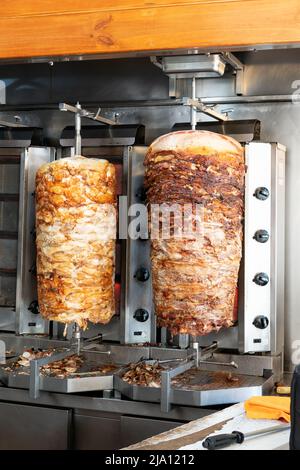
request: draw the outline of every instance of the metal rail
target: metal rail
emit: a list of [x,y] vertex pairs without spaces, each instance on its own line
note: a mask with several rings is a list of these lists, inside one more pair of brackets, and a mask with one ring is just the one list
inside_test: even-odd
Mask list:
[[[205,97],[201,98],[202,103],[209,105],[244,103],[271,103],[292,102],[296,102],[294,94],[282,94],[280,95],[269,95],[227,96]],[[183,100],[179,98],[175,98],[173,99],[143,100],[129,101],[120,101],[95,103],[93,102],[85,102],[81,103],[84,108],[98,108],[100,104],[101,109],[121,108],[128,107],[152,107],[159,106],[157,107],[179,106],[183,105]],[[33,104],[12,105],[0,105],[0,112],[9,111],[28,111],[49,110],[53,110],[57,109],[57,104],[49,103]]]
[[115,125],[118,123],[114,120],[112,120],[104,117],[100,115],[101,110],[102,109],[98,107],[98,109],[96,113],[90,112],[85,109],[82,109],[80,104],[78,103],[74,106],[64,103],[59,103],[59,110],[62,111],[68,111],[74,113],[79,116],[83,117],[109,125]]

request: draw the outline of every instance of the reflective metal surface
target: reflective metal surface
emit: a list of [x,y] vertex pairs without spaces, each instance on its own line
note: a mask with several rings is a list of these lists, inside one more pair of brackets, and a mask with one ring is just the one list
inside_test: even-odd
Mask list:
[[162,404],[162,410],[168,412],[170,404],[176,405],[199,406],[210,406],[220,404],[229,404],[241,402],[253,396],[257,396],[270,393],[274,385],[274,376],[266,378],[234,374],[237,383],[230,385],[230,381],[226,381],[223,377],[220,380],[220,373],[216,372],[210,372],[203,370],[199,370],[193,374],[192,378],[187,385],[178,386],[177,384],[172,385],[168,391],[168,402],[161,401],[161,387],[147,387],[136,385],[131,385],[123,381],[119,375],[114,376],[115,388],[126,396],[134,400],[143,401],[158,402]]
[[1,418],[0,437],[0,450],[67,450],[70,444],[71,420],[71,411],[67,409],[56,409],[44,407],[36,407],[12,403],[0,403],[0,414]]
[[[155,335],[153,335],[154,320],[152,302],[152,286],[150,256],[150,243],[147,229],[140,224],[140,229],[139,238],[135,239],[128,236],[126,240],[126,278],[123,286],[125,298],[125,306],[121,326],[121,340],[125,343],[142,343],[155,341]],[[123,225],[125,227],[135,224],[134,219],[139,213],[134,210],[134,204],[142,204],[146,211],[143,186],[144,180],[144,168],[143,161],[148,147],[137,146],[129,147],[125,160],[127,163],[127,207],[125,207],[128,218]],[[142,268],[148,270],[149,274],[146,280],[140,280],[138,274],[138,270]],[[144,316],[137,314],[142,308]],[[142,220],[148,220],[146,215]]]
[[16,291],[16,324],[15,329],[17,334],[39,334],[48,332],[48,322],[41,317],[35,309],[31,309],[32,302],[37,301],[36,283],[36,279],[33,268],[35,264],[35,201],[34,197],[36,172],[41,165],[54,160],[55,154],[54,148],[30,147],[28,149],[24,149],[21,155],[20,176],[19,213],[18,238],[17,290]]
[[[47,138],[57,142],[63,128],[73,124],[72,117],[53,109],[46,109],[48,104],[55,106],[60,100],[67,100],[73,103],[80,99],[83,105],[94,102],[94,112],[98,104],[102,106],[103,115],[113,119],[115,111],[119,113],[119,124],[141,123],[146,126],[146,143],[150,142],[160,134],[167,132],[177,123],[188,123],[190,119],[189,110],[180,105],[176,105],[176,100],[169,100],[168,79],[159,68],[152,64],[149,58],[132,59],[62,63],[51,66],[47,64],[5,65],[0,66],[3,79],[6,83],[6,111],[1,112],[0,119],[13,120],[16,110],[20,108],[21,123],[43,127]],[[300,226],[297,198],[299,159],[298,160],[300,110],[297,97],[299,86],[299,49],[272,49],[261,51],[242,51],[235,54],[245,66],[244,75],[244,96],[235,96],[235,77],[227,70],[222,78],[197,80],[196,96],[201,98],[205,104],[219,103],[215,108],[220,112],[228,111],[231,119],[257,119],[261,121],[261,139],[266,142],[279,141],[287,147],[287,159],[286,178],[287,182],[286,241],[286,270],[285,331],[286,367],[293,369],[293,354],[297,349],[300,332],[300,324],[298,318],[299,288],[296,274],[300,254],[298,241]],[[233,328],[217,336],[221,345],[228,346],[237,335],[237,330]],[[176,97],[190,96],[190,81],[181,80],[176,89]],[[151,100],[159,100],[164,106],[151,105]],[[120,101],[124,101],[122,107],[117,108]],[[200,116],[200,126],[202,121],[208,119]],[[22,106],[27,106],[26,110],[21,110]]]

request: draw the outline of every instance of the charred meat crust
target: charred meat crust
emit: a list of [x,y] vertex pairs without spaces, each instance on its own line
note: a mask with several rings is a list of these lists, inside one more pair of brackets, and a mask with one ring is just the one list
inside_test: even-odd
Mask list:
[[[220,135],[209,133],[210,147],[196,145],[198,136],[201,143],[205,138],[199,130],[196,136],[190,131],[194,147],[188,145],[187,136],[181,133],[184,138],[184,146],[180,151],[180,137],[176,136],[176,148],[167,149],[162,136],[150,147],[145,159],[145,185],[149,210],[152,204],[180,205],[191,204],[193,208],[197,203],[203,206],[203,235],[190,238],[177,238],[171,235],[169,239],[151,239],[151,249],[152,273],[155,310],[159,326],[168,328],[173,334],[186,333],[196,336],[203,335],[229,327],[233,324],[234,301],[242,250],[242,225],[244,206],[244,179],[245,169],[243,151],[239,144],[233,145],[230,138],[230,149],[220,150]],[[171,216],[171,228],[177,222]],[[157,220],[151,219],[150,229]],[[216,148],[212,145],[216,135]],[[171,141],[170,134],[165,137]],[[160,144],[163,150],[159,149]]]

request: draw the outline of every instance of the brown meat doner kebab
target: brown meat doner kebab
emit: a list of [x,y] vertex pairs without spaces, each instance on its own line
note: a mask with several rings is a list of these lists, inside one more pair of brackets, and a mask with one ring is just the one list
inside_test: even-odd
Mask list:
[[169,238],[163,239],[161,225],[159,229],[159,237],[153,238],[153,227],[156,222],[155,217],[162,221],[161,215],[151,214],[151,251],[154,303],[159,326],[168,328],[172,334],[188,333],[194,336],[205,335],[224,327],[230,327],[233,323],[234,302],[242,249],[242,228],[245,166],[242,146],[232,138],[206,131],[179,131],[159,137],[150,147],[145,159],[145,184],[149,209],[158,204],[177,204],[181,207],[189,203],[195,215],[196,204],[201,204],[202,230],[192,235],[180,237],[174,235],[177,219],[171,217],[171,234]]

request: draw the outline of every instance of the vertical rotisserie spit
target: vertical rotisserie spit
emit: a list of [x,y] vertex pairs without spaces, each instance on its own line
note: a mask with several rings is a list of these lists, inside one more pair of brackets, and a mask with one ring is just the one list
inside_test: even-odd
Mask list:
[[[154,303],[159,326],[167,327],[173,334],[188,333],[194,336],[207,334],[233,324],[234,301],[242,250],[242,227],[245,165],[242,146],[232,138],[206,131],[179,131],[159,137],[150,147],[145,159],[146,172],[145,178],[148,206],[151,211],[151,251]],[[153,235],[153,227],[159,220],[162,224],[162,213],[152,213],[153,206],[158,204],[188,206],[194,214],[197,203],[201,209],[200,231],[181,238],[175,234],[177,220],[171,216],[171,228],[170,237],[163,238],[161,224],[159,228],[159,237]]]
[[114,292],[116,217],[115,167],[105,160],[97,160],[76,156],[72,158],[65,158],[43,166],[38,170],[36,178],[36,228],[38,299],[41,315],[47,319],[67,323],[75,322],[81,327],[85,328],[88,320],[94,323],[107,323],[115,313]]

